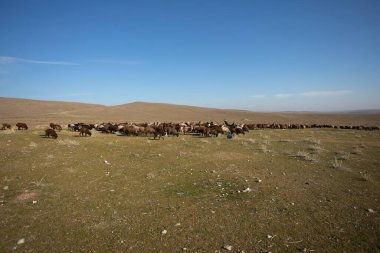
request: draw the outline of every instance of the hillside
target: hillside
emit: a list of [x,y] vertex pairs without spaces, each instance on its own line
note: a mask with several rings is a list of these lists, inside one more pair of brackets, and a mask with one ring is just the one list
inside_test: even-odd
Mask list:
[[313,123],[367,125],[373,125],[380,126],[380,114],[368,113],[321,113],[293,112],[263,113],[241,110],[219,109],[190,106],[156,103],[137,102],[114,106],[107,106],[96,104],[91,104],[71,102],[49,101],[9,98],[0,98],[0,123],[5,122],[13,124],[20,121],[23,121],[32,125],[39,125],[51,122],[66,124],[70,122],[126,122],[179,121],[214,121],[221,122],[226,119],[230,121],[241,122],[272,123]]

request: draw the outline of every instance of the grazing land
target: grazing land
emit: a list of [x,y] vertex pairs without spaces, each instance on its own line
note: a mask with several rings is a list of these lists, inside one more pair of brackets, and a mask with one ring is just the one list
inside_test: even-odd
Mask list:
[[42,138],[43,129],[34,129],[25,131],[5,130],[0,132],[0,192],[0,248],[2,252],[200,252],[228,251],[223,246],[232,246],[232,251],[257,252],[378,252],[380,244],[380,135],[378,131],[365,131],[330,129],[280,130],[265,129],[252,131],[244,136],[228,139],[223,136],[216,138],[203,138],[189,135],[153,141],[150,137],[130,137],[94,132],[93,137],[78,137],[78,132],[60,131],[58,139]]
[[[216,137],[202,137],[194,135],[183,135],[156,140],[150,137],[103,134],[92,129],[92,137],[79,137],[79,133],[66,130],[59,131],[57,140],[43,136],[50,122],[63,124],[78,122],[172,121],[191,120],[224,120],[258,123],[310,123],[357,124],[380,126],[379,114],[338,114],[264,113],[140,103],[114,107],[69,103],[3,99],[0,108],[1,120],[12,124],[13,129],[0,131],[0,252],[229,252],[288,252],[380,252],[380,131],[367,131],[339,129],[257,129],[231,139],[223,135]],[[15,122],[24,122],[31,126],[28,130],[14,130]]]
[[222,122],[226,119],[233,122],[240,123],[257,123],[312,124],[354,125],[375,126],[380,126],[380,111],[367,111],[348,113],[336,113],[282,112],[264,113],[241,110],[230,110],[199,107],[178,105],[157,103],[150,103],[138,102],[113,106],[67,102],[32,100],[28,99],[0,98],[0,117],[1,123],[5,122],[13,125],[19,122],[26,122],[28,125],[45,127],[51,122],[64,126],[68,123],[81,122],[93,123],[112,122],[154,122],[159,121],[163,122],[200,121],[211,121]]

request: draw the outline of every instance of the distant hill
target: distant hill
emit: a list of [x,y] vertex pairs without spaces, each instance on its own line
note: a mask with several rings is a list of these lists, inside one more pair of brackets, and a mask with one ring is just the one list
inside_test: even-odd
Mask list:
[[317,123],[340,124],[365,125],[373,125],[380,126],[380,115],[372,112],[368,113],[363,112],[341,113],[321,113],[299,112],[289,112],[267,113],[228,109],[220,109],[190,106],[159,103],[155,103],[137,102],[114,106],[110,106],[72,102],[49,101],[9,98],[0,98],[0,123],[7,122],[13,124],[20,121],[23,121],[32,125],[43,125],[53,122],[62,124],[66,124],[70,122],[91,122],[95,123],[108,122],[130,122],[181,121],[211,121],[222,122],[225,120],[237,122],[268,123]]
[[367,115],[369,114],[380,115],[380,109],[370,109],[366,110],[356,110],[344,111],[341,113],[352,114],[367,114]]

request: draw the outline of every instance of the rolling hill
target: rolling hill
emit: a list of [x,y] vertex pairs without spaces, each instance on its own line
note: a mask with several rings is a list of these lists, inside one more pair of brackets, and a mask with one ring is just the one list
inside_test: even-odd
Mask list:
[[96,123],[105,122],[142,122],[165,121],[212,121],[221,122],[224,120],[239,122],[272,123],[312,123],[368,125],[380,126],[380,114],[372,113],[331,113],[287,112],[267,113],[242,110],[220,109],[190,106],[159,103],[155,103],[137,102],[113,106],[108,106],[97,104],[91,104],[72,102],[48,101],[26,99],[8,98],[0,98],[0,123],[7,122],[13,124],[17,122],[22,121],[31,125],[43,125],[53,122],[61,124],[66,124],[70,122],[92,122]]

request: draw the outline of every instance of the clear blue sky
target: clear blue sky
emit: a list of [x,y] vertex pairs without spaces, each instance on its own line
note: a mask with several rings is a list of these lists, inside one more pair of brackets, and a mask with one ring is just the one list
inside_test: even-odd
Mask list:
[[27,1],[1,0],[0,8],[0,96],[50,100],[77,101],[113,105],[136,101],[159,102],[227,108],[238,108],[260,111],[309,110],[318,111],[364,109],[380,109],[380,0],[322,0],[314,1],[296,0],[196,1],[38,1]]

